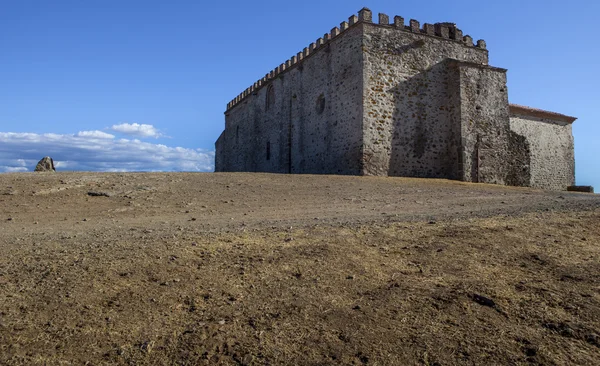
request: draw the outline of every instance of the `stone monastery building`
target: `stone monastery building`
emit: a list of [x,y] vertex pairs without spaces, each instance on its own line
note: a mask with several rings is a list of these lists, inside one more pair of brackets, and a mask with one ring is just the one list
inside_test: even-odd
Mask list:
[[575,118],[557,113],[509,104],[506,83],[506,69],[489,66],[486,44],[482,39],[475,43],[452,23],[420,24],[412,19],[406,27],[402,17],[396,16],[391,22],[387,15],[379,14],[377,23],[373,22],[371,10],[364,8],[359,12],[263,77],[227,105],[225,129],[216,142],[216,172],[239,171],[290,173],[370,175],[444,178],[457,180],[562,190],[574,184],[574,146],[571,126]]

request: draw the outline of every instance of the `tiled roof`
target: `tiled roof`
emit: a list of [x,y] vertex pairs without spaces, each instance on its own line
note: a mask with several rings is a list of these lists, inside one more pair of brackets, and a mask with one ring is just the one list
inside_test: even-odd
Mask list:
[[510,115],[520,115],[529,116],[554,120],[560,121],[568,123],[572,123],[578,118],[558,113],[530,107],[514,104],[509,104]]

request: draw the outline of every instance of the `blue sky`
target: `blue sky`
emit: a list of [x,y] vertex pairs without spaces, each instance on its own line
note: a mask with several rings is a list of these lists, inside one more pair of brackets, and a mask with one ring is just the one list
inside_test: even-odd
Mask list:
[[214,143],[223,128],[225,104],[265,74],[364,6],[372,10],[430,23],[445,21],[454,22],[467,34],[487,41],[491,65],[507,69],[510,102],[559,112],[578,117],[574,125],[577,183],[600,186],[600,173],[595,160],[600,154],[598,112],[600,78],[595,70],[599,62],[600,50],[595,16],[600,13],[600,2],[543,0],[489,2],[475,1],[310,1],[297,2],[232,0],[225,2],[130,0],[52,0],[0,0],[0,171],[29,171],[42,156],[51,155],[58,163],[59,170],[171,170],[211,171],[213,167]]

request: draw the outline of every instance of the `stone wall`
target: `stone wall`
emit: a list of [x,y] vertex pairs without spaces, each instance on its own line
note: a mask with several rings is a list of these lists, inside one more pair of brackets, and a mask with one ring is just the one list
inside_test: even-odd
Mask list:
[[[267,75],[261,84],[229,104],[226,114],[226,127],[216,144],[216,171],[256,171],[286,173],[301,173],[360,174],[362,143],[362,54],[361,50],[362,24],[356,19],[350,19],[310,46],[289,61],[289,65]],[[272,88],[274,98],[271,106],[267,107],[267,93]]]
[[516,134],[510,129],[509,116],[509,108],[506,81],[506,70],[470,63],[458,62],[451,62],[458,71],[460,78],[460,91],[461,151],[460,166],[461,180],[465,181],[520,186],[529,186],[530,174],[530,153],[528,143],[523,137]]
[[458,118],[459,96],[458,75],[448,67],[446,60],[450,58],[486,65],[488,61],[488,52],[482,47],[474,47],[462,37],[456,40],[435,36],[435,26],[425,24],[422,30],[413,19],[411,28],[365,24],[364,45],[365,58],[364,119],[364,174],[377,175],[407,176],[458,179],[458,169],[460,137],[460,122]]
[[574,145],[571,122],[549,118],[543,118],[516,114],[510,116],[510,128],[516,133],[524,137],[529,143],[531,154],[531,177],[530,186],[538,188],[556,190],[563,190],[575,184],[575,174]]

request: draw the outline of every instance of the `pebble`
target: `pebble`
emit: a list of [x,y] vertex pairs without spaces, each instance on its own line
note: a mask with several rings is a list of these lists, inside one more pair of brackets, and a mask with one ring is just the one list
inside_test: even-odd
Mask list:
[[252,364],[253,358],[254,357],[250,354],[247,354],[242,360],[242,365],[248,365]]

